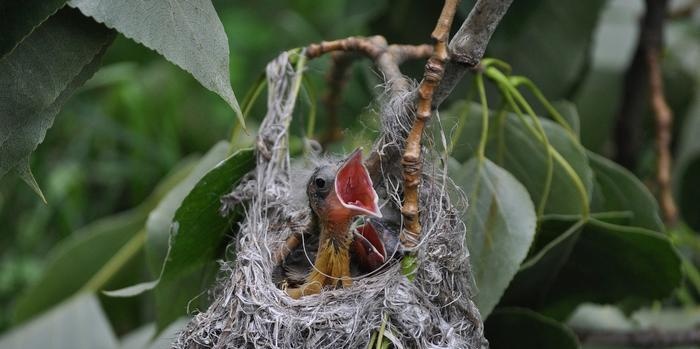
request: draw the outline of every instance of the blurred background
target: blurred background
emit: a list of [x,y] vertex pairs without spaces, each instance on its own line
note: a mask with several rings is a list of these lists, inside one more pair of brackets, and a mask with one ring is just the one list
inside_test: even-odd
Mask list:
[[[204,153],[219,140],[228,139],[236,123],[234,113],[220,97],[202,87],[188,74],[150,50],[120,35],[108,50],[101,70],[69,101],[32,157],[32,170],[49,203],[44,205],[27,185],[9,175],[0,184],[0,334],[11,326],[16,299],[39,278],[58,244],[96,220],[120,214],[144,203],[159,182],[191,155]],[[510,62],[515,73],[530,77],[551,100],[569,100],[576,104],[581,121],[581,139],[584,147],[611,158],[615,153],[613,131],[619,110],[624,77],[637,44],[640,20],[645,8],[641,0],[532,0],[515,1],[493,38],[487,54]],[[442,4],[434,1],[360,0],[329,1],[215,0],[214,4],[228,34],[231,56],[231,80],[239,102],[262,73],[265,65],[281,51],[319,41],[358,35],[383,34],[390,43],[426,43]],[[676,194],[700,185],[700,168],[689,166],[698,155],[697,137],[700,133],[700,10],[673,12],[697,1],[671,1],[672,13],[666,26],[663,68],[667,97],[675,116],[673,150],[678,164],[674,169]],[[355,142],[369,144],[377,127],[372,115],[373,99],[381,90],[380,81],[366,60],[354,64],[340,108],[340,128],[346,137],[330,149],[350,149]],[[131,299],[100,299],[118,336],[153,320],[153,297],[147,294]],[[653,123],[649,112],[630,133],[639,136],[637,156],[631,170],[653,189],[654,168]],[[304,95],[305,103],[299,103],[301,116],[308,112],[311,99],[318,101],[316,136],[322,135],[328,126],[321,98],[325,92],[324,76],[330,62],[323,58],[310,66],[310,79],[317,93]],[[265,112],[263,95],[254,107],[247,122],[252,135]],[[135,270],[110,282],[123,287],[147,278],[145,270]],[[685,220],[697,222],[700,211],[698,203],[680,200]],[[452,101],[466,97],[469,83],[466,79],[443,106],[446,110]],[[419,79],[423,62],[407,63],[404,72]],[[461,23],[473,2],[464,0],[456,23]],[[307,120],[300,116],[293,129],[304,135]],[[252,137],[241,133],[236,146],[250,145]],[[132,262],[144,265],[142,254]],[[683,187],[683,180],[694,185]],[[682,228],[691,233],[693,226]]]

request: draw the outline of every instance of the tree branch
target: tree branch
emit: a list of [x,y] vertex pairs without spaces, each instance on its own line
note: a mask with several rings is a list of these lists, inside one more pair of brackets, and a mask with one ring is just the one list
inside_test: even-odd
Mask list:
[[614,137],[616,152],[614,157],[616,162],[629,169],[634,169],[637,165],[638,156],[641,146],[640,124],[647,102],[649,83],[649,73],[647,59],[649,50],[660,50],[662,46],[664,24],[666,16],[667,0],[646,0],[646,11],[640,23],[640,30],[637,47],[631,63],[625,74],[622,99],[614,132]]
[[461,80],[468,70],[474,69],[481,62],[490,38],[511,4],[513,0],[478,0],[449,45],[450,59],[447,63],[443,80],[434,96],[433,107],[437,108],[447,97]]
[[331,67],[327,75],[326,80],[328,87],[328,91],[323,99],[326,108],[328,123],[327,130],[320,140],[321,145],[325,148],[328,144],[341,139],[342,135],[338,119],[338,110],[344,88],[347,82],[347,76],[354,59],[355,54],[347,52],[332,52],[332,62]]
[[659,48],[650,48],[647,53],[647,61],[649,73],[649,80],[651,97],[651,103],[655,114],[656,128],[657,174],[657,178],[658,190],[657,194],[664,220],[667,225],[675,225],[677,218],[677,209],[672,195],[671,178],[672,158],[670,148],[672,133],[673,114],[666,101],[664,94],[662,75],[660,65]]
[[589,329],[575,328],[574,331],[582,343],[615,346],[623,346],[643,348],[663,348],[681,346],[691,346],[700,345],[700,328],[695,328],[680,330],[660,330],[655,328],[638,330],[617,330]]
[[419,98],[416,111],[416,118],[407,139],[402,161],[404,173],[404,194],[401,212],[404,218],[404,223],[400,238],[403,247],[409,249],[413,248],[419,243],[421,230],[419,218],[419,208],[418,187],[420,183],[422,171],[421,154],[421,139],[425,125],[432,115],[432,107],[433,95],[440,83],[444,74],[444,66],[448,58],[447,43],[449,32],[458,5],[460,0],[446,0],[432,36],[435,41],[433,54],[426,64],[423,78],[418,89]]

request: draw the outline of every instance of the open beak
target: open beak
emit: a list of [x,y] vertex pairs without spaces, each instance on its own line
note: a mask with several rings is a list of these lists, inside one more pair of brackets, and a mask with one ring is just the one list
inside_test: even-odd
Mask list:
[[387,256],[385,244],[370,220],[363,225],[358,227],[354,230],[355,237],[352,244],[352,251],[359,264],[364,271],[370,272],[378,269],[385,263]]
[[362,161],[362,157],[361,148],[357,148],[345,161],[337,172],[335,180],[335,192],[341,204],[345,207],[357,213],[381,218],[382,216],[378,206],[378,196],[376,192],[373,188],[373,184],[368,172]]

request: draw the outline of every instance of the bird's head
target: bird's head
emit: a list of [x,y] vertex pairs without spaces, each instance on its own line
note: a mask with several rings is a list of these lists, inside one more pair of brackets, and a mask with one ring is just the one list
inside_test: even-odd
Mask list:
[[361,149],[358,148],[348,157],[337,164],[330,164],[319,166],[312,174],[307,185],[307,193],[311,208],[318,217],[331,222],[346,221],[357,215],[368,215],[376,217],[382,217],[378,205],[378,196],[373,187],[372,181],[366,168],[363,164]]

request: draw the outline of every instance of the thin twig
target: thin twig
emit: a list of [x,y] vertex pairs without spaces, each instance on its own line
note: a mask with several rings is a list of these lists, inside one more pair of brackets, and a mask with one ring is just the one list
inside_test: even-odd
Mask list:
[[[407,60],[426,59],[431,56],[434,48],[430,45],[391,45],[387,46],[385,41],[380,37],[368,40],[369,45],[365,43],[361,44],[357,43],[352,47],[359,47],[365,55],[373,59],[375,64],[384,75],[384,79],[391,91],[395,92],[405,90],[408,86],[408,81],[399,70],[399,66]],[[326,79],[329,88],[327,93],[324,97],[329,124],[326,134],[321,139],[321,145],[325,147],[329,143],[339,140],[342,136],[338,120],[338,112],[343,90],[347,82],[348,72],[353,62],[358,56],[354,51],[332,51],[332,64]],[[354,40],[366,40],[363,38],[353,38]],[[343,47],[339,42],[338,46]]]
[[671,182],[672,157],[670,148],[672,133],[673,114],[665,99],[660,62],[659,52],[658,48],[653,48],[648,50],[647,55],[647,61],[649,72],[650,98],[655,117],[656,125],[657,174],[658,196],[664,220],[667,225],[674,225],[677,219],[677,209],[672,195]]
[[419,219],[419,208],[418,187],[420,183],[422,170],[421,157],[421,139],[426,122],[431,118],[433,94],[443,78],[445,64],[448,58],[447,43],[449,33],[459,0],[445,0],[441,15],[431,36],[435,40],[433,53],[426,64],[423,79],[418,87],[419,98],[416,111],[416,118],[412,128],[406,140],[405,150],[402,159],[402,163],[404,171],[404,194],[401,212],[404,218],[404,227],[401,233],[401,244],[408,249],[414,248],[419,242],[421,229]]
[[340,140],[342,135],[338,118],[338,110],[344,88],[347,82],[350,68],[356,54],[349,52],[336,51],[331,54],[332,60],[331,66],[326,77],[326,81],[328,86],[328,90],[323,99],[326,108],[328,124],[325,134],[320,140],[321,145],[325,148],[330,143]]
[[444,78],[435,94],[433,101],[433,108],[439,106],[461,80],[467,71],[477,67],[484,54],[490,38],[511,4],[513,0],[478,0],[456,34],[449,44],[450,60],[446,63]]
[[643,348],[663,348],[681,346],[693,346],[700,345],[700,328],[695,327],[690,329],[680,330],[662,330],[653,328],[637,330],[617,330],[589,329],[575,328],[574,330],[581,342],[589,344],[594,344],[610,346],[621,346]]

